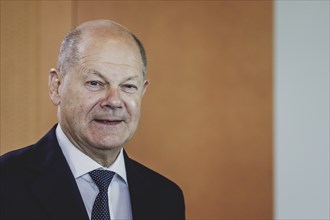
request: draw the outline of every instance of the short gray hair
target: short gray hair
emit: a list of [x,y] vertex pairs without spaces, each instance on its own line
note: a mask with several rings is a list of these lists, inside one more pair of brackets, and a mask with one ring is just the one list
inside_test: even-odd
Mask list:
[[[70,69],[79,63],[79,55],[78,46],[81,41],[82,35],[82,30],[81,30],[77,28],[73,29],[67,34],[62,42],[60,49],[57,66],[57,69],[64,75],[69,72]],[[144,80],[146,77],[147,61],[146,52],[143,45],[139,39],[132,33],[128,32],[134,40],[137,45],[139,49],[143,65],[143,66],[142,72]]]
[[72,30],[67,34],[62,42],[60,49],[57,66],[58,70],[64,75],[68,73],[68,72],[71,68],[79,63],[79,60],[78,45],[81,40],[81,38],[82,30],[76,28]]

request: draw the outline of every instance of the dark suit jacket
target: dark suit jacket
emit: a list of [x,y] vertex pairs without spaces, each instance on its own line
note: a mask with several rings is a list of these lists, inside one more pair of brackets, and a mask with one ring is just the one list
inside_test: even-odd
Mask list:
[[[60,148],[55,133],[55,125],[40,141],[33,145],[6,154],[0,157],[0,219],[89,219],[86,210],[75,180]],[[131,159],[125,153],[124,155],[130,194],[133,219],[185,219],[185,212],[183,194],[180,188],[174,183],[162,176]]]

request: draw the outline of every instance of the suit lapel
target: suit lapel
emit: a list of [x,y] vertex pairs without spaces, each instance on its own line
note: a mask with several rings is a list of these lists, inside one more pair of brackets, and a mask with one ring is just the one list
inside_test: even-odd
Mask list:
[[75,180],[58,144],[55,133],[55,126],[47,135],[36,144],[36,158],[31,158],[30,165],[30,169],[33,169],[36,174],[36,177],[30,186],[31,190],[42,207],[55,219],[88,219],[88,216]]
[[154,215],[154,211],[155,212],[153,195],[151,195],[149,190],[151,186],[147,178],[146,174],[141,172],[138,165],[135,161],[130,159],[124,150],[125,166],[126,166],[127,178],[129,186],[130,197],[132,210],[133,219],[149,219],[156,215]]

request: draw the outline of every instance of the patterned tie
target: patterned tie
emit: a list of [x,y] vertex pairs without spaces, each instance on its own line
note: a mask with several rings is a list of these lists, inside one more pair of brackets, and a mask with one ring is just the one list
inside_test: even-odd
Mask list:
[[115,173],[110,171],[104,170],[94,170],[90,172],[89,173],[89,174],[99,189],[99,192],[95,200],[92,211],[91,220],[110,220],[110,214],[108,198],[108,188],[111,181]]

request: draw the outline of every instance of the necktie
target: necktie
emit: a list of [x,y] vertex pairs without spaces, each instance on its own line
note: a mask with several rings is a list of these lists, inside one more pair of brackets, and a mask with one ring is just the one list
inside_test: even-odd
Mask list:
[[99,192],[95,200],[92,211],[91,220],[110,220],[110,214],[108,198],[108,188],[111,181],[115,173],[110,171],[104,170],[94,170],[90,172],[89,173],[89,174],[99,189]]

